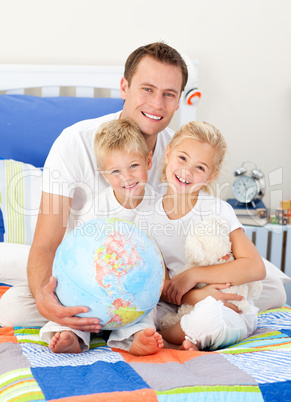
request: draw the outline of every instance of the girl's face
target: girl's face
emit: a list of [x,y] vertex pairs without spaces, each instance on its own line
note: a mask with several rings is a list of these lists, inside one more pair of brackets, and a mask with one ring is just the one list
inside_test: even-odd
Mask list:
[[165,160],[166,164],[166,174],[168,185],[168,187],[173,187],[177,193],[186,194],[191,194],[196,195],[202,187],[210,183],[216,176],[218,172],[215,171],[215,162],[216,151],[210,144],[201,142],[197,140],[189,138],[184,138],[172,149],[168,146],[166,150]]

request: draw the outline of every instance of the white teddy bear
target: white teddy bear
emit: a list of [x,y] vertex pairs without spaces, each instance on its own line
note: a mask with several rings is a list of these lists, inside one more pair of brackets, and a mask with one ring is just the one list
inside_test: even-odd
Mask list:
[[[194,227],[187,236],[185,244],[185,254],[188,262],[181,271],[182,272],[192,267],[213,265],[226,262],[222,257],[229,256],[228,262],[235,260],[231,251],[231,243],[229,237],[229,228],[227,223],[223,219],[216,217],[201,222]],[[249,305],[248,300],[254,300],[258,298],[262,290],[262,285],[261,281],[258,281],[230,287],[220,291],[227,293],[238,294],[244,296],[244,300],[240,301],[230,301],[234,304],[244,313]],[[173,325],[180,320],[182,316],[189,313],[194,307],[188,304],[184,304],[179,307],[177,313],[168,313],[160,320],[159,325],[160,329],[165,329]],[[200,288],[206,285],[205,283],[199,283],[194,287]]]

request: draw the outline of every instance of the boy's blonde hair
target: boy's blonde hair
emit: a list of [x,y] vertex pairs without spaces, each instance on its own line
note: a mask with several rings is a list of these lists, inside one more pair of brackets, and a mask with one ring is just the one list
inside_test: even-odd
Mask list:
[[[215,172],[219,172],[221,168],[227,149],[227,145],[225,140],[220,131],[214,126],[212,124],[201,121],[194,121],[185,124],[177,131],[173,137],[171,142],[169,145],[170,149],[170,153],[182,140],[188,138],[196,140],[201,142],[210,144],[216,151],[215,160],[214,162]],[[162,176],[160,180],[165,183],[166,179],[166,165],[165,163]],[[207,188],[202,188],[205,190]]]
[[120,120],[115,120],[104,123],[100,126],[95,135],[94,144],[94,151],[98,166],[102,170],[104,170],[104,162],[109,153],[115,151],[120,151],[126,153],[133,151],[143,156],[145,160],[148,156],[149,152],[144,138],[137,124],[129,119],[118,119]]

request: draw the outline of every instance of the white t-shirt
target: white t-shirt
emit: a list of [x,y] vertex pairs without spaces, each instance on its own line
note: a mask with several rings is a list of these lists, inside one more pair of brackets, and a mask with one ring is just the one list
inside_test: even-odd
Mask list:
[[[96,212],[96,203],[100,192],[109,186],[104,179],[100,172],[99,173],[94,151],[94,140],[95,134],[100,125],[105,122],[118,119],[122,111],[93,119],[85,120],[77,123],[65,129],[56,140],[53,145],[45,163],[43,175],[43,191],[49,193],[65,196],[73,198],[72,207],[67,232],[71,231],[78,223],[85,222],[84,216],[88,220],[95,218],[94,209]],[[171,129],[167,128],[158,134],[157,141],[153,157],[152,166],[148,176],[148,183],[158,192],[163,193],[165,186],[159,182],[162,171],[162,163],[166,147],[171,140],[174,133]]]
[[187,262],[185,256],[185,245],[186,237],[192,227],[192,229],[200,222],[215,216],[220,218],[226,221],[229,227],[229,232],[242,227],[236,216],[234,211],[228,203],[200,190],[196,205],[190,212],[180,219],[172,220],[168,218],[163,208],[162,201],[162,196],[158,197],[154,208],[153,213],[144,218],[137,216],[135,221],[141,229],[145,230],[153,239],[157,244],[164,258],[165,264],[169,271],[170,278],[176,275]]
[[[136,208],[132,209],[128,209],[123,207],[117,200],[114,194],[113,190],[110,186],[101,191],[98,197],[98,203],[95,204],[96,209],[94,212],[94,218],[110,218],[114,217],[132,222],[134,222],[136,217],[144,218],[145,217],[152,213],[157,197],[157,193],[154,192],[150,186],[146,186],[145,190],[145,194],[140,204]],[[85,214],[82,218],[82,220],[87,221],[91,219],[91,214],[90,212],[88,218]]]

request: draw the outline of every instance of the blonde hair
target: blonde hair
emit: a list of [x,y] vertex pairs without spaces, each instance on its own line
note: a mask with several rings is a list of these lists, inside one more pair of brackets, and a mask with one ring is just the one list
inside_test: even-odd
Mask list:
[[[170,149],[170,153],[182,140],[188,138],[196,140],[201,142],[210,144],[216,151],[215,159],[214,162],[215,172],[219,172],[223,163],[227,148],[226,142],[220,131],[216,127],[209,123],[197,121],[193,121],[185,124],[177,131],[173,137],[171,142],[169,145]],[[164,164],[163,172],[160,181],[165,182],[167,181],[166,176],[166,164]],[[206,191],[205,187],[202,189]]]
[[126,153],[133,151],[141,155],[146,159],[149,153],[145,140],[137,124],[128,119],[118,119],[120,120],[115,120],[104,123],[100,126],[95,135],[94,144],[94,151],[98,166],[102,171],[104,168],[104,162],[109,153],[115,151],[120,151]]

